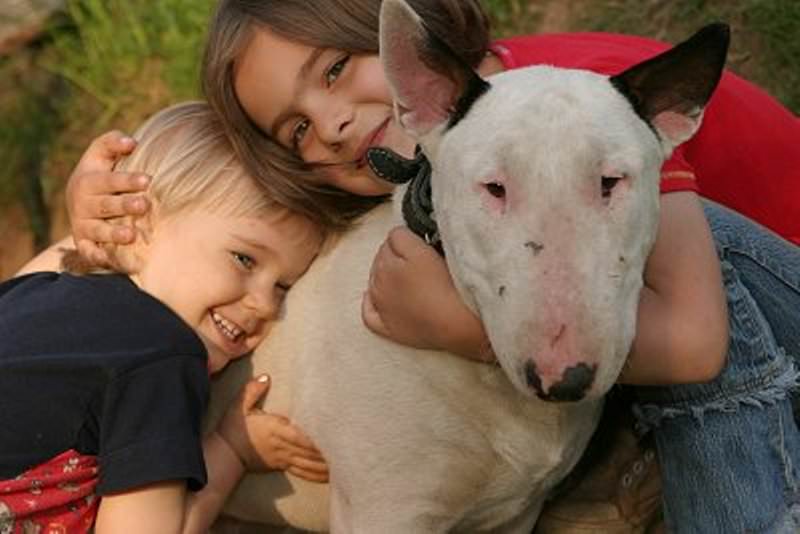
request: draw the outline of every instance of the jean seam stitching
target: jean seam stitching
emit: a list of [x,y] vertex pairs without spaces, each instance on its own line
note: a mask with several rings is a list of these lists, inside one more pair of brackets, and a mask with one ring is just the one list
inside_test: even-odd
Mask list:
[[794,291],[800,294],[800,281],[790,280],[785,271],[777,266],[773,266],[770,262],[763,258],[759,257],[754,251],[745,249],[731,245],[724,248],[729,253],[735,254],[746,258],[757,264]]

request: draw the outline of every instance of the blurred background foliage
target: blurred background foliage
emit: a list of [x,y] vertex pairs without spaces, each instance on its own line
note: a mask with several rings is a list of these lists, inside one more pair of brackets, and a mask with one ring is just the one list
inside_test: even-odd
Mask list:
[[[63,0],[63,9],[48,19],[46,27],[31,43],[0,55],[0,215],[11,206],[23,206],[25,224],[37,248],[66,232],[63,215],[61,192],[70,171],[91,139],[112,127],[131,132],[147,115],[171,103],[199,96],[199,64],[206,23],[216,0]],[[484,0],[498,36],[541,31],[569,31],[598,30],[640,34],[676,43],[712,19],[730,22],[734,31],[729,67],[766,88],[798,114],[800,110],[800,0]],[[37,0],[0,0],[0,24],[3,20],[3,4]],[[0,234],[5,236],[8,223],[0,216]],[[52,218],[62,222],[53,229]],[[11,247],[5,237],[0,246]]]

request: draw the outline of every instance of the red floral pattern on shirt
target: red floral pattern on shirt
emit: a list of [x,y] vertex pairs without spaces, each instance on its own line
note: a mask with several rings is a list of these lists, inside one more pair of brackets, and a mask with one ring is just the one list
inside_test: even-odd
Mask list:
[[74,450],[69,450],[44,463],[29,470],[13,479],[0,480],[0,534],[68,534],[89,532],[94,522],[99,501],[94,492],[98,479],[97,458],[80,454]]

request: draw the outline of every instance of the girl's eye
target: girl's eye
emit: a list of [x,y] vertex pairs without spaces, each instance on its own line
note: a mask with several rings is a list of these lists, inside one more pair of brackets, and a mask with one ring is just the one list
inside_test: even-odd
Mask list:
[[309,127],[309,123],[308,119],[303,119],[296,124],[293,129],[291,133],[291,140],[292,146],[296,151],[301,143]]
[[351,57],[349,54],[343,57],[331,65],[325,72],[325,80],[328,86],[332,85],[338,78],[340,76]]
[[255,266],[255,260],[251,257],[245,254],[237,252],[231,252],[232,257],[233,257],[235,262],[237,263],[243,268],[248,271],[252,270]]

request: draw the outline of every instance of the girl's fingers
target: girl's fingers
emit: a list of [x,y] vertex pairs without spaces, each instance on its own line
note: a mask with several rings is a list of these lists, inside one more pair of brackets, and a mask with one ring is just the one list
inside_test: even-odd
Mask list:
[[114,193],[135,193],[144,192],[150,184],[150,176],[137,172],[131,172],[115,171],[109,174],[108,184],[112,189]]
[[93,167],[97,164],[97,170],[101,170],[106,169],[109,163],[113,164],[118,159],[122,156],[128,154],[135,148],[136,144],[134,139],[120,131],[116,130],[106,133],[93,140],[80,160],[79,165],[84,172],[95,170]]
[[73,220],[84,218],[100,218],[117,217],[125,215],[141,215],[149,209],[149,203],[143,192],[149,183],[149,177],[140,173],[108,172],[76,175],[71,178],[67,185],[67,191],[68,207]]
[[77,240],[75,244],[79,254],[93,265],[100,267],[108,267],[110,264],[110,259],[108,254],[93,241],[84,239],[85,240]]
[[[82,236],[77,239],[76,245],[78,246],[79,252],[83,255],[84,247],[98,246],[98,244],[118,244],[122,245],[130,243],[134,239],[135,235],[133,228],[127,226],[113,225],[101,219],[88,219],[77,222],[74,226],[74,232],[76,236]],[[90,244],[86,244],[87,240]]]
[[103,195],[86,197],[83,209],[85,213],[84,217],[95,219],[104,219],[129,215],[136,216],[144,214],[150,206],[144,194],[123,194],[121,195]]
[[385,242],[392,255],[401,258],[405,258],[407,250],[412,247],[414,238],[417,237],[408,228],[401,226],[392,229],[389,234]]
[[78,183],[74,184],[74,187],[81,190],[81,194],[87,197],[104,197],[108,196],[114,198],[121,197],[132,198],[123,194],[128,193],[136,194],[134,198],[141,198],[143,193],[151,181],[147,175],[136,172],[127,172],[116,171],[112,172],[84,174],[75,178]]
[[374,304],[370,291],[366,291],[363,296],[362,301],[362,320],[366,327],[374,333],[384,337],[388,337],[388,330],[384,323],[380,314]]

